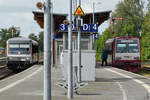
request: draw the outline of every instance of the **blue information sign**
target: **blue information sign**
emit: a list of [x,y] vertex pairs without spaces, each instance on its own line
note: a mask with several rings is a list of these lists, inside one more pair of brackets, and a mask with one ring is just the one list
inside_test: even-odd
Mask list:
[[[98,32],[98,24],[82,24],[84,25],[80,27],[81,32]],[[66,24],[60,24],[59,26],[59,30],[62,32],[68,32],[68,25]],[[77,29],[77,25],[76,24],[72,24],[72,30],[73,32],[77,32],[76,29]]]
[[94,34],[94,39],[98,39],[99,35],[98,34]]

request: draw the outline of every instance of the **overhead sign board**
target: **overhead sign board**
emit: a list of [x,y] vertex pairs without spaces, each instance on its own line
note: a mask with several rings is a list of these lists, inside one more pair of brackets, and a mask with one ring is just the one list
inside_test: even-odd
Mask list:
[[85,14],[80,6],[79,5],[74,14],[76,16],[84,16]]
[[[98,24],[84,24],[80,27],[80,31],[83,32],[98,32]],[[68,32],[68,24],[60,24],[59,27],[60,32]],[[77,32],[77,25],[76,24],[72,24],[72,30],[73,32]]]

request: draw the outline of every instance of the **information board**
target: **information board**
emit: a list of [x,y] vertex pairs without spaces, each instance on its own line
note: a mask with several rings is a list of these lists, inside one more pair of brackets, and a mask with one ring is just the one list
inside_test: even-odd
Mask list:
[[[83,32],[98,32],[98,24],[84,24],[80,27],[80,31]],[[60,24],[59,27],[60,32],[68,32],[68,24]],[[77,25],[76,24],[72,24],[72,30],[73,32],[77,32]]]

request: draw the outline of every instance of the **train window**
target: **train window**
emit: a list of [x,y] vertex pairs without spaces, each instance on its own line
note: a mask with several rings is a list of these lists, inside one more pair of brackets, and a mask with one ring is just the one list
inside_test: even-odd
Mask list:
[[29,44],[20,44],[20,48],[29,48]]
[[139,48],[137,43],[117,43],[116,49],[116,53],[138,53],[139,52]]
[[11,44],[10,43],[9,48],[19,48],[19,44]]
[[127,44],[125,43],[118,43],[116,47],[116,52],[119,53],[126,53],[127,51]]
[[138,45],[139,44],[133,43],[135,44],[130,43],[129,45],[128,43],[129,53],[138,53],[139,52]]
[[8,53],[11,54],[18,54],[19,50],[19,48],[9,48]]
[[20,54],[29,54],[29,48],[20,48]]
[[9,47],[8,53],[11,54],[29,54],[30,53],[29,46],[30,48],[29,44],[10,44]]

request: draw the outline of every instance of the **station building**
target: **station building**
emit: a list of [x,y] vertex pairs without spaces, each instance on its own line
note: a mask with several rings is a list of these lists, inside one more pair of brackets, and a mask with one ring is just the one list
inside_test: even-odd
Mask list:
[[[52,24],[53,28],[52,26],[53,42],[53,55],[52,60],[53,58],[53,65],[56,66],[60,64],[61,62],[60,60],[61,56],[60,58],[61,53],[63,50],[67,50],[68,48],[68,33],[66,32],[60,32],[59,28],[59,24],[61,24],[66,20],[68,15],[66,14],[57,13],[53,13],[52,16],[53,21]],[[89,32],[81,32],[81,50],[93,50],[94,45],[93,40],[93,33]],[[111,11],[105,11],[103,12],[96,12],[94,13],[94,17],[95,23],[99,24],[97,25],[99,26],[105,21],[109,19],[110,17],[110,15]],[[42,12],[37,11],[33,11],[34,17],[34,19],[39,25],[43,30],[44,27],[44,13]],[[84,23],[92,24],[93,22],[93,13],[85,13],[85,16],[82,16],[83,22]],[[72,35],[72,45],[73,50],[77,50],[77,43],[78,45],[77,36],[78,36],[77,32],[73,32]]]

